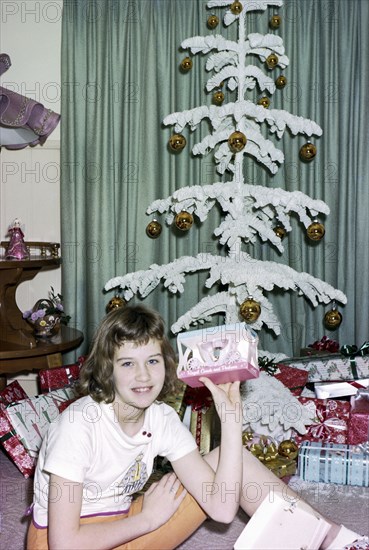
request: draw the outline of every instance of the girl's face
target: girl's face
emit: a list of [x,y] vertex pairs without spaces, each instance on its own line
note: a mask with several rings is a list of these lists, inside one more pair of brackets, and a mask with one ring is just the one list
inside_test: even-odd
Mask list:
[[165,368],[164,359],[162,354],[160,342],[155,340],[151,340],[145,345],[138,345],[133,342],[127,342],[116,349],[113,363],[114,367],[113,372],[113,379],[115,387],[115,403],[125,406],[120,410],[128,412],[127,416],[131,416],[135,412],[139,413],[137,419],[141,417],[140,412],[144,413],[144,410],[152,404],[158,396],[162,389],[165,377]]

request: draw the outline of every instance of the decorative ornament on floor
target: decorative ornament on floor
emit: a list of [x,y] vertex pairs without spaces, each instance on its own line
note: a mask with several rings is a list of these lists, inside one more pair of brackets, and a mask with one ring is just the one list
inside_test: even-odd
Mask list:
[[59,332],[61,324],[67,325],[70,319],[70,316],[65,314],[63,304],[62,302],[63,298],[61,294],[55,294],[54,288],[52,286],[51,288],[48,299],[42,299],[38,300],[32,309],[28,310],[23,313],[23,318],[27,320],[33,327],[34,331],[36,337],[43,338],[51,337],[52,336]]
[[24,241],[24,234],[21,228],[20,220],[16,218],[13,223],[8,230],[8,235],[10,235],[10,240],[6,252],[6,259],[13,260],[21,260],[28,259],[30,255],[26,245]]
[[155,239],[159,237],[162,231],[162,225],[155,218],[147,225],[146,229],[146,233],[150,238]]
[[176,227],[182,231],[188,231],[192,226],[194,222],[194,220],[192,214],[186,211],[181,211],[176,215],[175,219],[175,223]]
[[170,137],[169,141],[169,145],[170,149],[174,152],[180,152],[185,148],[186,144],[186,140],[184,136],[180,134],[175,134]]
[[116,294],[108,303],[106,307],[106,312],[109,313],[117,309],[125,306],[126,305],[126,301],[118,294]]
[[325,233],[325,228],[323,224],[317,220],[314,220],[307,228],[306,232],[309,239],[315,241],[319,241],[324,237]]
[[219,18],[215,15],[213,14],[209,16],[207,20],[207,24],[210,29],[214,29],[218,26],[219,22]]
[[341,324],[343,319],[342,315],[337,309],[336,303],[335,305],[334,303],[332,309],[325,313],[324,318],[324,323],[326,328],[330,330],[336,330]]
[[273,69],[278,65],[279,59],[277,55],[273,53],[266,58],[266,64],[268,68],[268,69],[272,70]]
[[233,153],[238,153],[243,150],[246,145],[247,141],[245,134],[239,131],[235,131],[230,135],[228,139],[228,143],[229,147]]
[[193,65],[193,63],[190,57],[185,57],[182,61],[180,65],[182,72],[188,72],[192,69]]
[[281,16],[274,14],[271,18],[269,22],[269,24],[272,29],[276,29],[280,27],[282,20]]
[[300,154],[300,158],[304,161],[309,162],[314,159],[317,153],[317,149],[315,145],[310,142],[308,142],[302,146],[299,153]]
[[276,78],[275,83],[277,89],[283,89],[287,84],[287,79],[284,75],[280,75],[280,76]]
[[249,324],[254,323],[259,317],[261,313],[261,308],[260,304],[251,297],[247,298],[240,306],[240,313],[243,319]]

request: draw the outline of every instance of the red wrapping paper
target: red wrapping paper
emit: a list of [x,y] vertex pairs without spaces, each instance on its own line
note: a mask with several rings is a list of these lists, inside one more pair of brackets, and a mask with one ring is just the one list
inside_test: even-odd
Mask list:
[[291,393],[296,396],[299,396],[301,393],[308,380],[309,373],[306,371],[292,367],[282,364],[278,364],[278,370],[274,376],[277,379],[283,383],[286,387],[290,389]]
[[351,398],[351,408],[349,422],[348,443],[354,445],[364,443],[369,441],[369,390],[360,391],[360,389],[357,394]]
[[85,359],[84,357],[80,357],[77,362],[77,363],[55,368],[51,369],[41,369],[38,374],[40,388],[42,392],[49,392],[53,390],[60,389],[69,386],[76,381],[79,377],[81,367]]
[[17,381],[14,381],[5,388],[0,394],[0,442],[8,454],[25,478],[28,478],[33,475],[37,460],[29,456],[18,436],[12,431],[12,427],[7,418],[5,411],[7,404],[24,399],[29,397]]
[[294,431],[293,438],[298,445],[303,441],[341,443],[347,443],[348,433],[349,418],[351,406],[349,402],[327,399],[315,399],[302,397],[298,397],[299,402],[306,406],[310,406],[315,405],[316,409],[316,415],[313,425],[306,426],[307,432],[304,436]]

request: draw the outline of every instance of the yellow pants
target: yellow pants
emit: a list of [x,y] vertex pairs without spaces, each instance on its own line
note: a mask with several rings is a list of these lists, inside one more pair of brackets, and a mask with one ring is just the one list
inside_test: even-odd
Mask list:
[[[161,527],[138,538],[123,544],[113,550],[170,550],[174,549],[191,535],[206,519],[206,515],[194,499],[188,493],[179,508],[171,518]],[[27,550],[48,550],[48,528],[36,528],[32,522],[28,530],[27,543]],[[81,524],[115,521],[122,518],[122,514],[117,516],[103,516],[97,517],[81,518]],[[131,505],[130,509],[125,518],[140,513],[143,502],[143,496],[139,496]]]

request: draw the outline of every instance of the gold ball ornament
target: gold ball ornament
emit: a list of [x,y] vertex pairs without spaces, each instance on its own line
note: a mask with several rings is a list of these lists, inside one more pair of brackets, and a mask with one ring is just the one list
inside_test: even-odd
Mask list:
[[274,29],[276,29],[280,27],[282,20],[281,16],[277,15],[273,15],[270,20],[269,23],[270,27]]
[[296,443],[294,441],[290,440],[284,440],[279,444],[278,449],[278,454],[285,457],[292,459],[296,458],[298,454],[298,447]]
[[284,227],[279,225],[277,225],[277,226],[273,228],[273,230],[278,237],[282,240],[283,240],[286,235],[286,231]]
[[335,308],[337,307],[333,307],[332,310],[329,311],[325,314],[324,319],[324,323],[327,329],[331,330],[335,330],[336,329],[341,325],[342,321],[342,316],[340,312]]
[[302,146],[299,153],[300,154],[300,158],[305,161],[310,161],[314,159],[317,153],[317,149],[315,145],[310,142],[308,142]]
[[231,12],[235,15],[238,15],[242,12],[243,8],[243,7],[242,3],[236,0],[236,1],[233,2],[230,7]]
[[186,140],[184,136],[180,134],[175,134],[170,137],[169,142],[169,146],[171,150],[175,152],[179,152],[183,150],[186,145]]
[[210,29],[214,29],[218,26],[219,22],[219,18],[216,15],[212,14],[214,15],[210,15],[207,20],[207,24]]
[[235,131],[229,136],[228,140],[228,144],[230,148],[233,153],[237,153],[243,150],[246,145],[247,141],[246,137],[243,133],[239,131]]
[[240,313],[243,319],[248,323],[252,323],[256,321],[259,317],[261,313],[261,307],[259,303],[250,297],[243,302],[240,307]]
[[219,90],[213,94],[213,103],[217,105],[221,105],[223,102],[225,98],[225,96],[223,92]]
[[146,233],[150,238],[155,239],[159,237],[162,231],[162,225],[155,219],[150,222],[149,223],[146,228]]
[[264,96],[258,100],[258,105],[260,105],[264,107],[264,108],[268,108],[270,105],[270,99],[268,97]]
[[274,69],[277,65],[279,60],[278,56],[275,54],[270,54],[266,59],[266,63],[268,68],[270,69]]
[[106,307],[106,312],[108,313],[121,307],[123,307],[126,305],[126,301],[118,295],[116,295],[109,301]]
[[186,211],[181,211],[176,215],[175,219],[175,223],[176,227],[182,231],[186,231],[190,229],[193,225],[194,221],[192,214]]
[[314,220],[307,228],[307,230],[306,230],[308,238],[314,241],[318,241],[320,240],[324,237],[325,231],[324,225],[317,220]]
[[182,71],[187,72],[192,69],[193,65],[193,63],[190,57],[185,57],[182,61],[180,66]]
[[276,84],[277,89],[283,89],[287,84],[287,79],[284,75],[280,75],[275,81],[275,86]]

